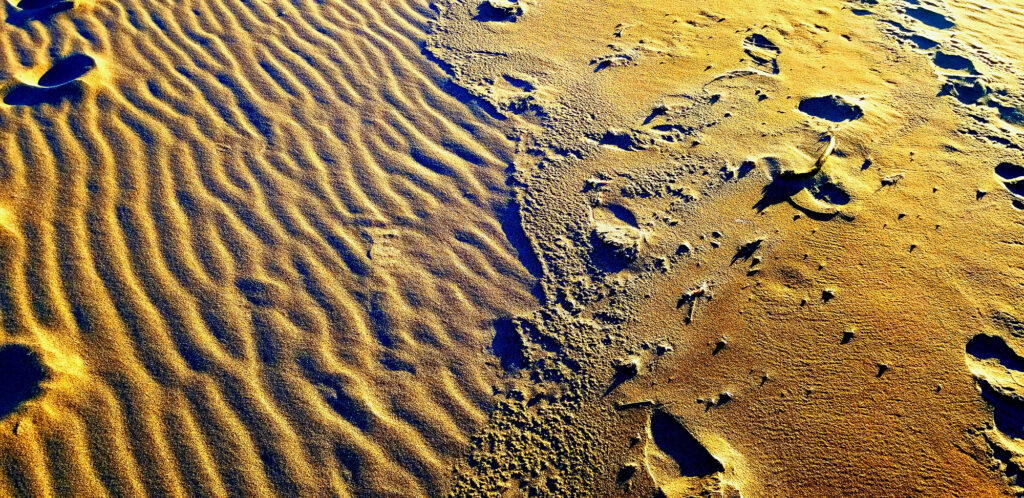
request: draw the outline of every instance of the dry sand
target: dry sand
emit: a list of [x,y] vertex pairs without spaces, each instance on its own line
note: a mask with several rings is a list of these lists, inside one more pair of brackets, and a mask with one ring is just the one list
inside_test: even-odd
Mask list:
[[1024,2],[967,0],[608,2],[573,0],[234,0],[173,2],[8,0],[0,43],[0,496],[840,496],[1014,496],[1024,487]]

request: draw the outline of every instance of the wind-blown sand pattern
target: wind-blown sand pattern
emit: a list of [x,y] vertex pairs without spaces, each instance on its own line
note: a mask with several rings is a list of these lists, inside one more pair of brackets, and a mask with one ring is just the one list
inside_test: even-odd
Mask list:
[[[495,317],[527,311],[533,282],[503,232],[502,219],[511,219],[504,171],[512,150],[484,111],[461,104],[442,70],[420,53],[432,13],[424,3],[228,2],[86,3],[42,21],[2,26],[2,73],[9,81],[2,117],[2,316],[4,344],[25,345],[50,372],[40,394],[3,420],[1,495],[313,495],[358,493],[435,494],[490,409],[495,362],[483,353]],[[90,58],[96,68],[46,72],[68,55]]]
[[7,7],[0,42],[0,496],[839,496],[1011,496],[1024,494],[1024,266],[1024,69],[1024,5],[1016,0],[760,2],[588,2],[561,0],[86,1],[22,0]]

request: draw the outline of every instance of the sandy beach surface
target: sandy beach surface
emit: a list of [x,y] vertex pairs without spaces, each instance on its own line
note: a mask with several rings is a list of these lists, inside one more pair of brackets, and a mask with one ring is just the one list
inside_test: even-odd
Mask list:
[[6,0],[0,43],[0,496],[765,496],[1022,496],[1024,485],[1024,4],[1019,0],[628,1],[538,0]]

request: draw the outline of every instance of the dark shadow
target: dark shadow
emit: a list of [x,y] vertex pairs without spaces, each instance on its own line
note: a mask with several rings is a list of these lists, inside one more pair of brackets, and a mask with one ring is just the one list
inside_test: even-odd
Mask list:
[[1004,184],[1009,191],[1018,196],[1024,197],[1024,180],[1020,179],[1011,182],[1009,181],[1005,182]]
[[1002,162],[995,167],[995,173],[1000,177],[1006,180],[1012,180],[1024,177],[1024,167],[1008,162]]
[[634,465],[626,465],[621,468],[618,472],[616,478],[616,482],[621,485],[625,483],[634,477],[638,471],[638,467]]
[[626,151],[635,151],[643,149],[642,145],[637,141],[633,135],[627,132],[620,132],[608,130],[602,137],[598,139],[598,143],[601,145],[613,146]]
[[510,3],[508,7],[502,6],[502,2],[493,2],[484,0],[478,7],[477,14],[473,20],[484,22],[515,22],[523,12],[522,7],[515,3]]
[[17,27],[24,27],[32,21],[45,21],[57,14],[70,10],[74,7],[74,3],[70,1],[58,1],[36,9],[19,9],[7,3],[7,13],[6,22]]
[[734,264],[738,261],[744,261],[749,260],[760,247],[764,239],[758,239],[741,245],[732,259],[730,265]]
[[747,37],[743,43],[745,53],[750,57],[759,65],[766,66],[770,66],[772,74],[778,74],[779,70],[777,62],[777,57],[781,52],[780,48],[762,34],[754,33]]
[[1003,367],[1014,370],[1024,372],[1024,358],[1022,358],[1006,344],[1005,340],[1002,337],[980,334],[973,337],[966,345],[966,352],[981,360],[994,359],[998,361]]
[[608,210],[620,221],[634,227],[638,227],[638,223],[635,215],[632,211],[625,207],[617,204],[606,204],[602,206]]
[[797,108],[803,113],[833,122],[839,122],[858,119],[863,116],[863,111],[859,106],[847,102],[839,96],[834,95],[826,96],[814,97],[802,99]]
[[819,200],[835,205],[840,206],[848,204],[851,199],[850,195],[839,186],[834,183],[830,182],[824,176],[818,176],[809,182],[808,189],[812,196]]
[[723,465],[702,446],[676,417],[662,410],[654,410],[651,415],[650,430],[653,441],[660,450],[670,457],[678,464],[680,475],[690,477],[700,477],[724,471]]
[[788,202],[791,197],[807,186],[808,180],[807,178],[777,176],[768,184],[762,190],[762,197],[753,207],[756,211],[761,212],[770,207],[783,202]]
[[53,88],[44,88],[28,85],[18,85],[9,90],[3,99],[4,104],[15,106],[35,106],[47,104],[52,105],[56,105],[66,101],[76,101],[84,94],[82,84],[78,82],[73,82],[68,84]]
[[973,74],[977,74],[975,67],[972,61],[965,57],[957,55],[944,53],[941,50],[936,52],[933,60],[936,66],[944,69],[965,71]]
[[616,389],[621,384],[633,378],[638,374],[638,370],[625,367],[618,367],[608,387],[602,396],[606,396]]
[[1016,398],[1004,394],[996,390],[986,381],[978,378],[982,396],[993,408],[993,419],[998,430],[1011,438],[1024,439],[1024,402]]
[[87,55],[79,53],[66,57],[55,62],[51,68],[40,77],[38,85],[42,87],[57,87],[71,82],[87,73],[96,66],[94,59]]
[[920,35],[914,34],[909,37],[909,40],[916,45],[920,49],[928,50],[934,48],[939,45],[937,42],[926,37]]
[[[504,210],[499,211],[499,220],[504,234],[506,238],[516,251],[519,260],[533,278],[540,279],[543,273],[541,263],[533,249],[522,225],[520,206],[514,201],[510,201]],[[543,295],[537,295],[538,299]]]
[[21,10],[36,10],[48,7],[58,2],[58,0],[22,0],[17,4],[17,8]]
[[34,351],[26,346],[18,345],[6,345],[0,348],[0,418],[4,418],[11,414],[24,402],[40,394],[41,390],[41,384],[48,376],[48,370]]
[[501,318],[495,322],[494,326],[495,330],[495,334],[491,344],[492,351],[499,359],[503,369],[507,372],[515,371],[528,366],[528,359],[525,353],[526,347],[523,337],[518,332],[512,319],[506,318]]
[[614,273],[619,272],[630,266],[634,262],[638,256],[637,249],[630,247],[620,247],[616,245],[608,243],[604,240],[595,232],[590,235],[591,247],[592,245],[591,259],[592,263],[600,270],[610,273]]
[[954,26],[954,23],[941,14],[931,10],[921,7],[906,9],[906,14],[915,19],[927,25],[937,29],[948,29]]

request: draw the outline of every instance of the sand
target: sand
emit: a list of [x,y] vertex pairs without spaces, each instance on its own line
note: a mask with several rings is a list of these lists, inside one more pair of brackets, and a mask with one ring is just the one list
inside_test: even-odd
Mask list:
[[759,2],[584,2],[580,0],[467,0],[128,2],[23,0],[7,4],[0,47],[0,496],[909,496],[1011,496],[1024,493],[1024,396],[1024,266],[1024,37],[1024,3],[1014,0]]

